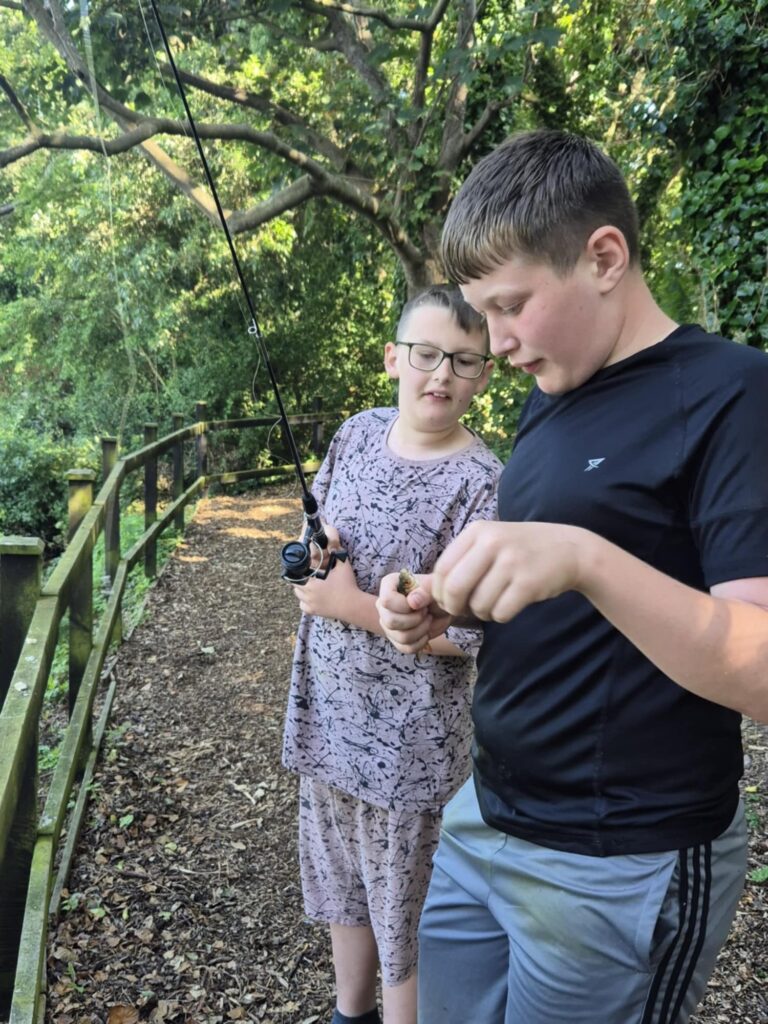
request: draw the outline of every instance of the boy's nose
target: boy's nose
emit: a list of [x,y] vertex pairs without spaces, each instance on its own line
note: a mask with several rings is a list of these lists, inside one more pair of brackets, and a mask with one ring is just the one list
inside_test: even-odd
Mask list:
[[444,381],[448,379],[452,374],[452,365],[449,357],[445,356],[440,363],[432,372],[432,379]]
[[519,347],[519,343],[514,336],[505,318],[488,315],[487,320],[491,352],[494,356],[501,357],[505,356]]

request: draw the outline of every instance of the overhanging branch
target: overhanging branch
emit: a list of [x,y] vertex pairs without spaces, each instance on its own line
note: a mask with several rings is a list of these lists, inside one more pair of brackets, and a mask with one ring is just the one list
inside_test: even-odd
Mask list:
[[268,199],[245,211],[234,212],[228,219],[228,226],[233,235],[251,230],[282,214],[288,210],[297,207],[318,193],[310,177],[305,175]]
[[[329,172],[313,158],[284,142],[271,132],[260,132],[245,124],[216,124],[200,123],[196,125],[200,138],[250,143],[270,152],[303,171],[307,180],[295,182],[281,199],[279,194],[272,199],[275,205],[285,202],[285,209],[298,204],[298,197],[303,190],[305,200],[311,193],[321,193],[332,197],[372,221],[385,236],[392,246],[413,260],[421,257],[419,250],[411,243],[405,231],[382,202],[368,191],[344,176]],[[69,135],[64,132],[42,133],[20,145],[0,153],[0,168],[41,149],[84,150],[114,156],[138,146],[152,146],[151,137],[158,134],[186,135],[187,128],[184,123],[170,119],[151,118],[143,121],[114,139],[104,139],[97,136]],[[173,165],[177,185],[199,205],[214,222],[219,223],[212,202],[202,190],[194,188],[186,173]],[[226,218],[237,217],[238,230],[244,230],[243,220],[246,216],[257,217],[256,209],[236,216],[225,210]],[[162,159],[168,159],[158,147]]]
[[[359,17],[370,18],[379,21],[394,30],[404,30],[420,32],[429,31],[435,27],[432,21],[435,15],[434,11],[428,20],[395,16],[379,8],[371,8],[330,0],[312,0],[304,5],[305,9],[321,14],[325,14],[330,10]],[[442,0],[435,7],[447,7],[449,0]]]
[[[297,129],[320,154],[328,159],[338,168],[345,166],[347,158],[343,150],[325,136],[318,132],[301,117],[282,105],[274,102],[267,91],[260,93],[253,93],[241,87],[218,83],[197,74],[179,69],[179,75],[183,82],[203,92],[229,102],[267,114],[286,127]],[[170,76],[172,72],[168,64],[161,64],[161,71]]]
[[32,120],[26,109],[8,80],[4,75],[0,74],[0,88],[7,96],[11,104],[29,132],[37,131]]

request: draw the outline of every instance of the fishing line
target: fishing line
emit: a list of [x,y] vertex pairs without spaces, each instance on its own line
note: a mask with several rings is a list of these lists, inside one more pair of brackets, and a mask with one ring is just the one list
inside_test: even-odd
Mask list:
[[[155,46],[149,26],[143,0],[138,0],[139,9],[146,38],[149,44],[158,78],[171,105],[176,106],[179,97],[169,88],[166,78],[155,53]],[[256,354],[256,364],[251,383],[250,393],[255,403],[256,397],[256,384],[261,368],[261,351],[257,347]],[[249,320],[246,309],[243,305],[240,290],[236,288],[234,296],[244,323],[248,326]],[[186,139],[193,141],[191,133],[186,122],[182,117],[179,121]]]
[[[138,0],[145,35],[148,40],[158,78],[161,82],[167,96],[172,105],[176,104],[178,97],[173,94],[167,84],[165,75],[156,56],[155,49],[146,14],[142,0]],[[256,401],[256,385],[261,369],[262,362],[261,347],[256,349],[256,363],[251,382],[250,391],[252,398]],[[248,325],[250,321],[242,301],[242,295],[238,289],[234,295],[244,323]],[[266,445],[269,455],[273,454],[270,446],[271,436],[275,426],[280,423],[280,418],[271,426]],[[185,136],[188,140],[194,141],[186,123],[182,118],[180,123]]]
[[216,187],[187,98],[176,63],[171,50],[167,34],[159,13],[156,0],[150,0],[166,54],[185,110],[186,115],[215,205],[250,316],[248,332],[256,340],[269,376],[282,421],[286,430],[286,437],[303,490],[309,494],[301,463],[274,372],[258,321],[255,309],[232,238]]
[[[155,47],[153,43],[142,0],[138,0],[140,12],[146,37],[149,43],[158,78],[168,98],[174,106],[176,102],[176,98],[169,87],[156,56]],[[191,136],[186,125],[183,120],[179,122],[186,138],[191,140]]]
[[320,519],[317,502],[308,487],[293,433],[289,423],[267,347],[260,328],[253,303],[205,153],[159,11],[156,0],[149,0],[167,56],[215,205],[250,316],[250,322],[247,327],[248,332],[256,341],[269,377],[302,493],[305,523],[302,540],[285,544],[281,553],[283,577],[288,582],[302,584],[312,577],[323,578],[330,572],[337,560],[346,560],[346,551],[331,552],[325,565],[325,553],[329,542]]

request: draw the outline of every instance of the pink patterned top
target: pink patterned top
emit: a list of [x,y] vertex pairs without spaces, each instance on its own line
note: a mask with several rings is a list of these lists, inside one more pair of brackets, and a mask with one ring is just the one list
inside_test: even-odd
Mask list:
[[[333,619],[303,615],[298,628],[284,738],[283,759],[285,766],[383,808],[415,813],[439,810],[469,776],[471,684],[474,678],[474,657],[480,644],[481,630],[450,628],[447,635],[465,653],[464,657],[401,654],[384,638]],[[496,518],[496,486],[502,464],[477,437],[461,452],[424,462],[398,457],[386,444],[398,410],[386,408],[362,412],[345,422],[335,436],[312,488],[324,519],[338,530],[361,590],[377,594],[380,578],[405,566],[417,573],[429,572],[441,551],[471,520]]]

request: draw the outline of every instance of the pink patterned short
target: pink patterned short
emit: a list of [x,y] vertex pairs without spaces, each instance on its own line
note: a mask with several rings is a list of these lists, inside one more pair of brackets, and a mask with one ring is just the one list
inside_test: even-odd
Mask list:
[[432,868],[432,857],[439,841],[440,813],[406,814],[379,808],[302,775],[300,780],[299,845],[302,884],[306,916],[325,923],[352,926],[371,925],[377,943],[383,984],[390,987],[404,983],[416,969],[418,923]]

